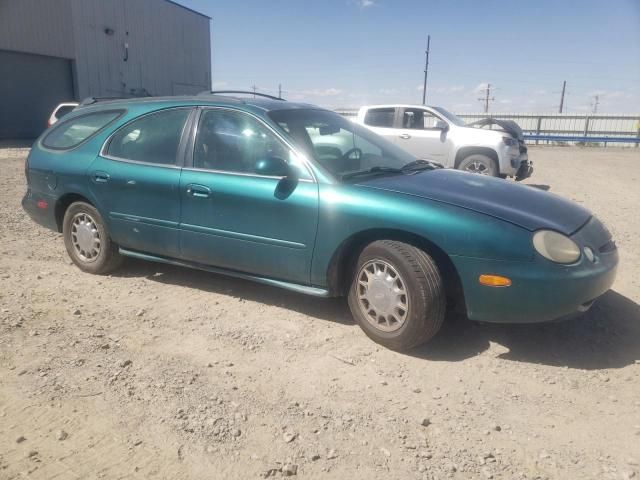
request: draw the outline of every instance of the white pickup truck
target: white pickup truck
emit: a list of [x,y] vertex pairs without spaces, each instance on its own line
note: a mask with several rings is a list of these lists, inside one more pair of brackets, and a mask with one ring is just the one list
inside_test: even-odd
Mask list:
[[[405,105],[377,105],[360,107],[356,121],[417,157],[431,160],[448,167],[491,176],[510,177],[521,180],[530,176],[533,170],[520,127],[512,121],[487,118],[471,124],[467,124],[455,115],[440,107]],[[494,130],[481,127],[494,125],[498,128]]]

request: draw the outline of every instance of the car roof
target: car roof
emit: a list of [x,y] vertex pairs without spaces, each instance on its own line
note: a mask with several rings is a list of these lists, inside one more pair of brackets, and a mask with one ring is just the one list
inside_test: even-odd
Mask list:
[[74,111],[83,111],[108,109],[133,106],[145,106],[153,109],[159,106],[190,106],[199,105],[247,107],[267,112],[277,110],[321,108],[310,104],[265,98],[248,98],[225,95],[202,94],[191,96],[172,96],[104,99],[95,99],[91,98],[84,100]]

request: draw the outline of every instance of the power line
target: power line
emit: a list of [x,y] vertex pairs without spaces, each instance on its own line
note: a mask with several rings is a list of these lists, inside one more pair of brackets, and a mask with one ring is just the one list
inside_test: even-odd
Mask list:
[[491,88],[491,84],[487,83],[485,94],[485,98],[478,98],[479,101],[483,101],[484,103],[484,113],[488,113],[489,107],[489,102],[491,101],[495,101],[495,97],[490,97]]
[[566,81],[567,80],[563,81],[563,84],[561,96],[559,108],[559,113],[563,113],[563,109],[565,96],[566,85]]
[[422,104],[426,106],[426,91],[427,85],[428,67],[429,63],[430,41],[430,35],[428,35],[427,42],[427,47],[425,52],[426,58],[425,63],[424,78],[423,89],[423,93]]

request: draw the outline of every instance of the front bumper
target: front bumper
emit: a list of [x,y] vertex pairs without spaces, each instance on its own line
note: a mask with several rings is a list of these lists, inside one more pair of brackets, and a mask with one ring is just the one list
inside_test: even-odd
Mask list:
[[[599,221],[593,219],[572,237],[583,249],[587,245],[596,252],[595,260],[591,261],[583,254],[577,263],[570,265],[560,265],[549,261],[536,254],[532,261],[503,261],[451,256],[463,286],[468,318],[473,320],[502,323],[533,323],[550,321],[573,316],[587,310],[595,300],[607,291],[614,283],[619,258],[614,242],[609,238],[603,238],[603,234],[609,235]],[[500,288],[481,286],[477,280],[481,274],[493,274],[507,277],[512,280],[512,286]]]
[[533,172],[533,162],[527,159],[522,160],[516,172],[515,179],[516,181],[520,181],[530,177]]

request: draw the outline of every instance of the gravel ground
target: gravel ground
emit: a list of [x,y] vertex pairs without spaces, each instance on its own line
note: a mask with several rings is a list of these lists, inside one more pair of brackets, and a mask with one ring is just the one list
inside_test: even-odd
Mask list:
[[585,316],[571,321],[537,325],[489,325],[452,317],[432,343],[405,356],[374,345],[351,320],[345,301],[318,299],[222,276],[130,260],[116,275],[102,277],[81,273],[67,258],[60,235],[34,225],[20,209],[25,150],[4,148],[0,154],[0,479],[168,478],[173,479],[282,477],[360,479],[628,479],[640,476],[640,228],[639,149],[532,148],[536,171],[528,183],[585,204],[609,226],[620,247],[621,265],[614,289],[603,296]]

